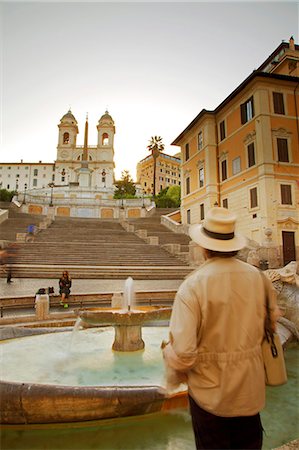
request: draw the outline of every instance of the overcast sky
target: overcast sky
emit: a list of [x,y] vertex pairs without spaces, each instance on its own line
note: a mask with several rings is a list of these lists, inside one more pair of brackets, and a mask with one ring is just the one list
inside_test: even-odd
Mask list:
[[4,1],[1,5],[1,139],[0,162],[55,161],[58,136],[57,124],[70,107],[79,124],[78,145],[83,145],[85,115],[89,114],[89,145],[97,145],[97,122],[107,107],[116,124],[115,149],[116,178],[126,168],[135,179],[136,162],[148,155],[147,144],[152,135],[162,135],[166,153],[175,154],[179,149],[170,144],[203,108],[214,109],[255,69],[268,57],[283,40],[288,41],[292,34],[298,44],[298,2],[185,2],[144,3],[86,2],[20,2]]

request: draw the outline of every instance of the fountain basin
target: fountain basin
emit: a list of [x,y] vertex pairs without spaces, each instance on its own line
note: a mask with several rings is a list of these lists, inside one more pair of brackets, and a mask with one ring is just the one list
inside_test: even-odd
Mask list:
[[1,371],[0,394],[0,420],[2,424],[44,424],[89,421],[147,414],[177,408],[187,407],[189,401],[183,384],[181,390],[169,396],[163,386],[163,360],[160,348],[160,342],[168,336],[168,327],[146,327],[144,331],[145,349],[140,352],[125,353],[111,351],[114,334],[114,329],[108,328],[90,328],[79,331],[75,335],[70,332],[60,332],[7,340],[0,343],[3,364]]
[[95,326],[111,325],[114,326],[115,332],[115,338],[112,347],[113,351],[132,352],[142,350],[144,347],[144,342],[142,338],[142,326],[152,321],[156,322],[160,321],[169,320],[171,313],[171,308],[158,306],[142,306],[127,310],[116,308],[102,309],[104,308],[89,308],[78,313],[84,327],[84,324]]
[[188,401],[186,391],[167,396],[166,391],[158,386],[120,386],[98,387],[83,387],[43,385],[30,383],[0,382],[0,393],[1,401],[0,424],[44,424],[88,421],[148,414],[175,408],[187,407]]
[[129,310],[123,310],[119,308],[89,308],[85,310],[79,310],[79,316],[82,321],[90,325],[119,325],[132,326],[145,324],[154,321],[169,320],[171,313],[171,308],[158,306],[139,306]]

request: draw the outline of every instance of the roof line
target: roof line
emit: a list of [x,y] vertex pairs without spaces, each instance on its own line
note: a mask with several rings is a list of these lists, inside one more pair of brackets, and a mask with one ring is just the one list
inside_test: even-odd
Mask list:
[[202,117],[207,114],[214,115],[216,114],[228,103],[246,87],[253,79],[258,77],[275,79],[285,81],[289,81],[299,83],[299,77],[289,76],[290,75],[275,74],[264,72],[257,70],[255,70],[235,89],[213,110],[209,110],[203,109],[192,121],[183,131],[170,145],[177,145],[181,139],[198,121]]

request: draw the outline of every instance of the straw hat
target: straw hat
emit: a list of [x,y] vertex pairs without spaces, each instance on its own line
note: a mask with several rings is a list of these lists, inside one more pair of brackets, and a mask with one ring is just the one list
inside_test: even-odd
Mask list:
[[194,242],[206,249],[221,252],[228,252],[237,251],[246,246],[246,238],[235,233],[236,214],[231,213],[227,208],[215,207],[209,210],[202,225],[201,224],[191,225],[189,228],[189,235]]

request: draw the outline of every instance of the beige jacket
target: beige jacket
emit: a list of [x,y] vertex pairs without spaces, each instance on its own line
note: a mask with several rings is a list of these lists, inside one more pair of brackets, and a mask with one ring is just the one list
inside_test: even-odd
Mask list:
[[[235,258],[217,258],[208,260],[182,283],[175,298],[170,324],[170,343],[164,348],[163,353],[166,365],[181,374],[186,372],[190,396],[204,409],[218,416],[243,416],[254,415],[264,407],[265,399],[265,381],[261,349],[264,321],[264,284],[258,269]],[[271,309],[277,308],[275,292],[270,281],[266,279]]]

